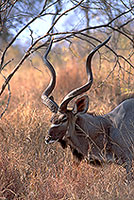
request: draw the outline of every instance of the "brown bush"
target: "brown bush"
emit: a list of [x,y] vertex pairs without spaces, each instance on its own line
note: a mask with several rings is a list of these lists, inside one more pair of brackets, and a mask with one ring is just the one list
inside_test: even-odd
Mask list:
[[[49,81],[49,77],[46,72],[42,73],[31,67],[26,67],[18,73],[11,82],[12,93],[12,97],[9,108],[0,123],[0,199],[27,200],[34,200],[38,199],[43,200],[56,200],[60,199],[65,200],[88,200],[92,199],[97,200],[111,199],[126,200],[130,200],[134,199],[134,185],[133,183],[128,186],[125,185],[125,170],[121,167],[114,165],[106,165],[102,168],[94,168],[84,161],[78,166],[74,165],[69,149],[65,151],[57,144],[47,146],[44,142],[44,137],[46,136],[49,125],[49,121],[51,114],[41,102],[40,96],[42,91],[47,85]],[[98,87],[106,77],[109,71],[104,65],[101,70],[97,69],[94,69],[94,75],[95,79],[92,89],[88,93],[90,100],[90,111],[94,111],[101,114],[110,111],[117,103],[118,99],[121,95],[120,90],[124,88],[124,83],[120,81],[121,85],[118,87],[119,80],[117,78],[118,72],[114,71],[114,76],[109,78],[107,82]],[[54,92],[54,96],[59,103],[64,96],[64,95],[73,88],[77,87],[86,82],[86,77],[83,63],[78,67],[78,63],[74,60],[69,62],[64,68],[56,68],[58,74],[57,81],[57,85]],[[133,82],[129,86],[129,90],[133,91]],[[127,81],[127,74],[125,79]]]

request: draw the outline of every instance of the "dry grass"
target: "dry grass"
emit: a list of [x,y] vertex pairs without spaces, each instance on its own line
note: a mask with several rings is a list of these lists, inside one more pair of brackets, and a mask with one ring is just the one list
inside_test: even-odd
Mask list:
[[[43,74],[33,68],[28,68],[26,67],[18,73],[17,73],[11,83],[12,89],[12,99],[8,110],[0,122],[0,200],[66,200],[130,200],[134,199],[134,185],[133,183],[128,186],[125,185],[125,170],[121,167],[114,165],[106,165],[102,168],[94,168],[84,161],[78,166],[76,166],[72,159],[69,149],[65,151],[57,144],[47,146],[44,142],[44,138],[47,134],[51,114],[44,105],[42,105],[40,98],[41,92],[48,82],[49,78],[47,73]],[[94,70],[95,78],[93,89],[88,93],[91,98],[90,103],[90,110],[96,111],[98,113],[104,113],[109,111],[116,105],[119,98],[119,89],[117,86],[117,74],[100,88],[96,87],[106,76],[108,72],[107,68],[104,67],[100,70]],[[66,70],[66,74],[61,70],[57,69],[58,73],[57,88],[54,93],[58,103],[69,90],[84,83],[86,78],[81,69],[78,73],[77,63],[73,61],[69,61]],[[122,88],[124,87],[122,83]]]

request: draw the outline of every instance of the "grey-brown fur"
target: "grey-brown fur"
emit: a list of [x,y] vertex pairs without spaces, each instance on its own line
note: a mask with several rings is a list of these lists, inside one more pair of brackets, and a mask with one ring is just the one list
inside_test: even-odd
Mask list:
[[51,72],[52,78],[49,85],[42,95],[43,102],[54,114],[51,120],[51,126],[49,130],[48,136],[46,138],[46,143],[60,142],[60,143],[64,149],[69,146],[74,156],[80,161],[85,158],[89,160],[90,163],[99,164],[107,162],[114,162],[125,167],[127,174],[127,178],[130,180],[132,177],[132,161],[134,158],[134,98],[126,100],[119,105],[112,111],[102,116],[97,116],[87,113],[89,105],[89,100],[87,94],[77,99],[72,109],[68,109],[67,105],[73,98],[78,96],[84,93],[89,90],[92,84],[93,80],[93,76],[91,66],[91,61],[93,56],[95,52],[109,41],[110,37],[99,45],[89,54],[87,58],[86,67],[88,79],[87,83],[83,86],[72,91],[66,95],[60,105],[56,104],[53,97],[50,95],[55,86],[56,78],[55,71],[51,63],[47,60],[47,56],[52,46],[52,41],[45,55],[44,59],[46,64]]
[[[92,163],[116,162],[118,164],[123,165],[126,169],[129,179],[131,175],[132,160],[134,159],[134,99],[130,99],[125,101],[118,106],[111,112],[103,116],[96,116],[85,113],[78,113],[74,114],[71,110],[67,114],[67,123],[64,127],[64,124],[60,124],[60,129],[62,125],[62,129],[64,133],[59,141],[62,145],[64,142],[64,147],[70,146],[72,152],[80,161],[84,158],[86,158]],[[55,137],[60,136],[58,125],[53,133],[54,125],[49,129],[49,138],[47,138],[48,142],[51,140],[55,141]],[[56,139],[58,142],[57,138]]]

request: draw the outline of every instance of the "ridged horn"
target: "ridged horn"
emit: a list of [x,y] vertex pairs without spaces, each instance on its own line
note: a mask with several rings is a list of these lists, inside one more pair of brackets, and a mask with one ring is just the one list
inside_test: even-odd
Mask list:
[[83,86],[82,86],[79,88],[77,88],[72,91],[65,96],[59,107],[59,111],[63,113],[67,111],[67,106],[68,104],[73,98],[79,96],[77,95],[81,95],[81,94],[86,92],[90,89],[93,82],[93,76],[92,72],[91,65],[92,58],[96,51],[97,51],[103,46],[110,40],[111,36],[109,36],[106,40],[93,49],[90,53],[87,58],[86,64],[86,68],[88,79],[87,83]]
[[47,57],[51,49],[53,41],[53,39],[52,39],[48,48],[44,56],[43,60],[46,65],[51,73],[51,78],[50,82],[48,86],[44,91],[42,94],[41,99],[42,97],[43,102],[52,112],[57,113],[59,107],[55,101],[54,100],[53,96],[50,96],[49,98],[49,96],[52,92],[55,87],[56,81],[56,73],[53,66],[52,65],[48,60]]

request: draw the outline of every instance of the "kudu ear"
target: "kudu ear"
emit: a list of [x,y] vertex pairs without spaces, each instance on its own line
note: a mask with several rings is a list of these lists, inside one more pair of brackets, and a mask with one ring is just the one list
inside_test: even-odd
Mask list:
[[89,99],[87,95],[85,95],[76,100],[74,105],[73,112],[74,114],[81,113],[86,113],[88,109],[89,103]]

